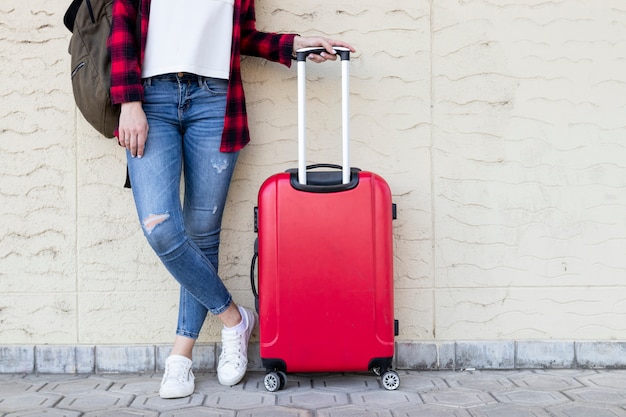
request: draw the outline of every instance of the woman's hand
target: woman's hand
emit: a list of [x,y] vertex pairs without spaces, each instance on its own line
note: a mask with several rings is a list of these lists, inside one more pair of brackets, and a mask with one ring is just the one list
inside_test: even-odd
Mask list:
[[351,52],[355,52],[355,50],[352,46],[345,42],[321,37],[307,37],[295,36],[293,45],[294,53],[299,49],[309,47],[323,47],[326,51],[319,54],[312,54],[308,55],[308,59],[314,62],[319,63],[329,60],[336,60],[337,58],[336,52],[333,50],[333,46],[347,47]]
[[126,148],[132,156],[141,158],[144,154],[145,144],[147,139],[148,127],[147,119],[142,107],[142,102],[134,102],[122,103],[118,131],[118,141],[119,145]]

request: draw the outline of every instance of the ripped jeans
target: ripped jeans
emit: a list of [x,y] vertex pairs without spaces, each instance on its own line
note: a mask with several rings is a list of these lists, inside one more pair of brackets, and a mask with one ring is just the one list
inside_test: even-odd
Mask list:
[[[144,80],[144,110],[148,119],[149,131],[143,158],[134,158],[127,152],[128,167],[135,203],[144,234],[152,248],[170,273],[181,284],[178,322],[176,334],[197,339],[208,312],[219,314],[225,311],[233,299],[218,275],[218,255],[222,216],[228,191],[238,154],[219,152],[224,121],[227,85],[228,81],[185,74],[181,78],[174,73]],[[184,197],[181,205],[181,175],[184,171]]]

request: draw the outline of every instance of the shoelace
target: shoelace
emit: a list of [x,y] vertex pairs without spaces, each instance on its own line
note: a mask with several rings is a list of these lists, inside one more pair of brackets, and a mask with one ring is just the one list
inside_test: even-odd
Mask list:
[[185,366],[184,364],[178,363],[173,364],[167,363],[166,368],[164,372],[163,382],[173,379],[181,383],[186,383],[190,375],[193,375],[192,371]]
[[220,357],[223,363],[229,363],[233,362],[238,366],[240,365],[241,339],[241,335],[237,333],[227,333],[222,336],[222,351]]

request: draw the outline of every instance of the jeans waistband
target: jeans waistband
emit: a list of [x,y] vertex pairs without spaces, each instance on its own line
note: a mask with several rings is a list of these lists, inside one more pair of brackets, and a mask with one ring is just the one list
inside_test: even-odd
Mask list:
[[186,82],[191,81],[200,83],[207,79],[212,78],[198,75],[192,73],[180,72],[177,73],[170,73],[158,75],[146,78],[142,81],[161,80],[169,81]]

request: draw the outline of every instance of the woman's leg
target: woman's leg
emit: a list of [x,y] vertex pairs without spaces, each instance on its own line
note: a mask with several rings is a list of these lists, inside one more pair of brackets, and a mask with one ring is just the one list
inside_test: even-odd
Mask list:
[[[223,118],[220,112],[216,111],[214,120],[206,116],[194,121],[192,111],[189,118],[183,142],[185,192],[183,214],[185,227],[189,236],[197,245],[218,272],[221,224],[229,187],[237,158],[237,153],[223,153],[219,151]],[[208,310],[183,287],[181,287],[177,334],[171,354],[182,355],[191,359],[194,343],[202,326]],[[233,327],[241,322],[242,318],[236,305],[232,302],[225,311],[217,316],[226,327]]]
[[[192,88],[184,119],[185,132],[183,142],[185,188],[184,201],[184,212],[185,226],[189,235],[211,262],[217,270],[221,223],[229,188],[237,159],[237,153],[228,153],[220,152],[225,106],[215,105],[216,98],[225,97],[228,81],[206,78],[202,78],[196,88]],[[214,312],[224,325],[222,332],[222,351],[217,368],[219,381],[225,385],[233,385],[239,382],[244,375],[247,364],[247,345],[254,322],[254,317],[251,311],[237,307],[232,301],[228,307],[219,312]],[[189,309],[195,309],[192,298],[182,292]],[[181,309],[181,320],[186,319],[185,311]],[[185,346],[184,342],[175,347]]]

